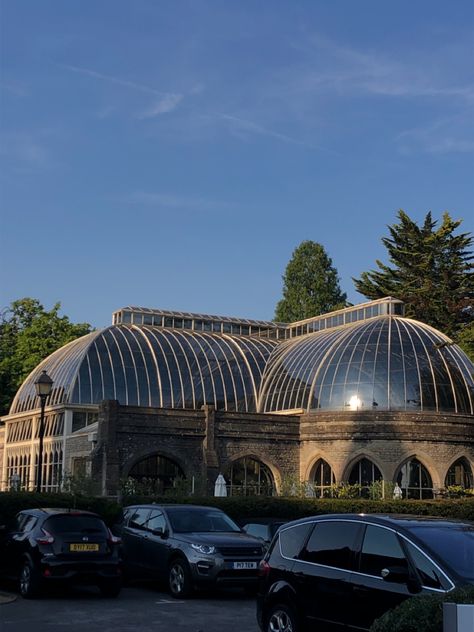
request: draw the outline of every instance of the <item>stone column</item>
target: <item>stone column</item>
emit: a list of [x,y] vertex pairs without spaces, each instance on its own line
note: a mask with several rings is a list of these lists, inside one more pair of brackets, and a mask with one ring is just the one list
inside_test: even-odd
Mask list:
[[119,402],[115,400],[108,400],[101,402],[99,407],[98,420],[98,424],[97,445],[92,454],[91,461],[91,465],[92,477],[99,482],[101,495],[108,496],[118,496],[120,492],[120,460],[117,439],[117,426],[118,420]]
[[202,407],[205,417],[205,433],[203,445],[203,457],[206,480],[206,491],[208,495],[213,495],[215,481],[219,473],[219,462],[217,453],[215,447],[215,408],[211,405],[205,405]]

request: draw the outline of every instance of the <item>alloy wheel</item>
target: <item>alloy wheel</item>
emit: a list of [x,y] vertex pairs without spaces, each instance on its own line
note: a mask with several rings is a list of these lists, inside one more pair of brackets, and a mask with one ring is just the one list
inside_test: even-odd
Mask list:
[[295,628],[292,621],[291,617],[285,610],[281,609],[277,609],[273,611],[273,612],[269,620],[268,627],[268,632],[295,632]]
[[28,595],[31,591],[32,573],[30,565],[27,563],[25,563],[21,571],[20,578],[20,592],[22,596]]
[[170,588],[174,594],[182,594],[185,584],[185,575],[184,570],[181,564],[176,563],[171,566],[170,571],[169,578]]

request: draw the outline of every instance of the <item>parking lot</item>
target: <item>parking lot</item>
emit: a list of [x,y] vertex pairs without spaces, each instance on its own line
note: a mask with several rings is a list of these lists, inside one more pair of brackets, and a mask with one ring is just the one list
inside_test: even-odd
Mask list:
[[255,615],[255,600],[238,590],[198,594],[189,600],[177,600],[149,585],[136,584],[125,588],[117,599],[105,599],[93,588],[76,588],[63,594],[52,594],[36,600],[25,600],[18,596],[15,600],[0,604],[0,632],[109,632],[193,632],[243,632],[258,632]]

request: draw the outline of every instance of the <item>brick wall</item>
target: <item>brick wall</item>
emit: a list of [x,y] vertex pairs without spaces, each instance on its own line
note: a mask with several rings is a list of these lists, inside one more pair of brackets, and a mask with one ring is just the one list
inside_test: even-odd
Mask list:
[[332,467],[337,480],[347,480],[352,466],[358,459],[364,456],[373,461],[380,469],[385,480],[392,480],[401,464],[410,458],[418,458],[428,469],[432,477],[434,487],[443,487],[446,474],[450,466],[457,458],[466,457],[474,471],[474,418],[455,415],[428,413],[379,413],[362,411],[351,413],[328,412],[308,414],[301,417],[301,462],[300,475],[303,480],[309,480],[314,463],[320,458],[324,458]]
[[135,464],[147,456],[158,454],[169,457],[179,465],[188,480],[193,476],[197,479],[208,481],[208,492],[219,472],[225,470],[233,460],[246,456],[254,456],[266,464],[271,470],[277,483],[285,476],[297,472],[299,468],[299,424],[297,418],[277,415],[262,415],[217,412],[208,406],[199,411],[167,409],[157,409],[123,406],[114,401],[102,402],[99,411],[98,438],[97,446],[92,455],[92,473],[101,483],[102,493],[112,495],[118,494],[121,479],[125,478]]

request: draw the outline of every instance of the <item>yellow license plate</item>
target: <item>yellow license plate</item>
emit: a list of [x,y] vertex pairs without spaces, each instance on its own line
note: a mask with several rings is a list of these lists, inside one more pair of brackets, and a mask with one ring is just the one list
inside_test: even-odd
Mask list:
[[69,549],[70,551],[79,552],[98,551],[99,549],[99,544],[95,543],[96,544],[86,543],[79,543],[75,544],[71,544],[69,545]]

